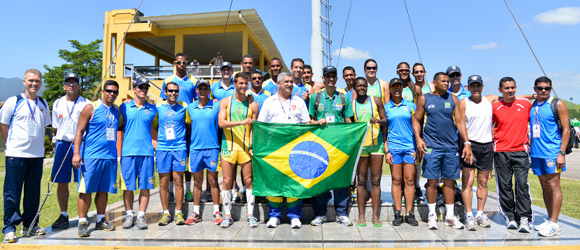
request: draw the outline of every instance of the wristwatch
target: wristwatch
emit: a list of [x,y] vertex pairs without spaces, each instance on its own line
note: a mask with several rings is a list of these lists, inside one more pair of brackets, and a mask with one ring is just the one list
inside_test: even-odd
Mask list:
[[558,152],[564,156],[566,155],[566,152],[564,151],[560,151]]

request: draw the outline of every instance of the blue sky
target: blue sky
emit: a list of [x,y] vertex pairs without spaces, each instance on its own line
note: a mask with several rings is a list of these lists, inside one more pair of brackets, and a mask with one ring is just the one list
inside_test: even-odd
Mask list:
[[[483,77],[485,85],[484,94],[497,94],[498,80],[504,76],[513,76],[519,85],[518,94],[531,93],[534,79],[542,74],[538,66],[503,1],[439,1],[407,0],[422,57],[430,81],[434,73],[445,70],[449,65],[457,65],[461,67],[465,83],[469,75],[478,74]],[[10,1],[3,3],[0,13],[4,35],[0,42],[0,77],[20,77],[25,70],[32,67],[41,69],[43,64],[54,66],[62,64],[57,54],[58,49],[69,48],[68,40],[73,39],[86,43],[103,37],[104,12],[115,9],[137,8],[140,0],[56,1]],[[509,0],[511,7],[523,28],[548,76],[553,79],[556,92],[562,98],[580,100],[580,64],[577,60],[580,56],[580,2],[565,0],[542,1],[538,0]],[[362,65],[367,56],[376,59],[379,65],[378,77],[388,80],[395,76],[396,65],[403,60],[412,64],[419,61],[405,9],[402,1],[354,0],[343,46],[348,49],[341,56],[339,68],[349,65],[353,65],[359,74],[363,76]],[[249,1],[234,0],[232,9],[256,9],[287,62],[296,57],[302,57],[306,62],[310,63],[311,1],[305,0],[290,1],[286,0],[270,1],[263,0]],[[228,10],[230,0],[196,1],[159,1],[145,0],[139,10],[147,16],[222,11]],[[339,49],[348,10],[349,0],[331,1],[333,6],[330,16],[334,24],[331,30],[332,51]],[[129,49],[127,63],[152,65],[153,61]],[[333,65],[338,60],[334,55]],[[345,85],[339,80],[339,86]]]

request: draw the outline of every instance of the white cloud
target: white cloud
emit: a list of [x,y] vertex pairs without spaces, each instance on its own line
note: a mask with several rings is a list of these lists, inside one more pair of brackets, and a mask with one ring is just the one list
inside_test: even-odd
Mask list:
[[486,44],[482,44],[474,45],[470,46],[470,49],[475,50],[487,50],[497,48],[499,47],[499,44],[496,42],[491,42]]
[[347,47],[345,48],[337,49],[333,52],[333,56],[338,56],[339,54],[344,58],[353,60],[356,59],[366,59],[371,57],[369,52],[356,49],[352,47]]
[[571,25],[580,23],[580,7],[564,7],[544,12],[537,15],[534,20],[544,24],[569,24]]

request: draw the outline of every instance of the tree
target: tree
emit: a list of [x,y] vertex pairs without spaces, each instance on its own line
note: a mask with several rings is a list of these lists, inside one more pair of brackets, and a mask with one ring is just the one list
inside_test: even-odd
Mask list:
[[43,66],[46,72],[43,76],[45,87],[42,96],[51,105],[57,99],[66,94],[62,86],[65,74],[72,72],[78,74],[80,81],[79,83],[81,87],[80,94],[89,100],[92,99],[94,88],[99,85],[102,77],[102,51],[99,50],[102,40],[98,39],[87,44],[82,44],[76,40],[69,40],[73,51],[62,49],[58,51],[58,56],[66,62],[64,64],[50,68],[46,65]]

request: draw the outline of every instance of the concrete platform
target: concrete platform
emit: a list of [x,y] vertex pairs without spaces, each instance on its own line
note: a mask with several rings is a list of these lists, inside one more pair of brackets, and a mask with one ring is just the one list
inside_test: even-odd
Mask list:
[[[562,232],[559,236],[548,238],[538,236],[536,230],[529,233],[520,233],[515,230],[507,230],[505,226],[506,222],[499,213],[496,195],[490,192],[485,209],[492,223],[491,228],[479,228],[475,231],[457,230],[445,226],[443,222],[438,222],[439,230],[428,230],[425,222],[420,221],[418,227],[413,227],[406,224],[397,227],[391,226],[392,214],[392,200],[390,190],[390,176],[384,176],[382,180],[382,194],[381,217],[384,221],[382,227],[373,227],[369,219],[366,227],[353,226],[347,227],[330,221],[319,227],[310,226],[306,213],[310,208],[304,207],[305,214],[302,229],[291,229],[289,224],[285,223],[274,229],[265,228],[267,205],[256,205],[260,221],[258,228],[248,228],[245,219],[245,206],[235,206],[236,221],[230,228],[224,229],[211,223],[211,204],[206,205],[204,210],[204,222],[191,226],[177,226],[173,223],[163,227],[156,225],[161,216],[161,208],[158,192],[153,191],[146,219],[150,229],[141,231],[134,227],[126,230],[122,229],[123,207],[121,202],[109,205],[107,217],[117,228],[114,232],[92,231],[90,238],[78,238],[77,218],[73,219],[68,230],[56,231],[47,228],[47,235],[29,238],[20,238],[17,244],[3,244],[1,248],[14,249],[57,248],[66,249],[82,246],[92,246],[99,249],[113,249],[159,247],[198,247],[216,249],[226,247],[249,248],[399,248],[502,247],[506,248],[524,246],[528,249],[554,249],[550,246],[558,246],[558,249],[580,249],[580,221],[561,214],[560,221]],[[547,217],[545,209],[533,206],[537,224]],[[357,208],[350,210],[351,219],[357,219]],[[94,228],[94,212],[90,212],[91,222],[90,228]],[[423,213],[424,205],[418,205],[419,213]],[[333,209],[329,208],[329,218],[333,215]],[[189,203],[184,208],[190,209]]]

